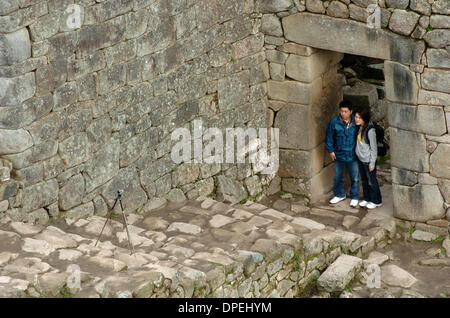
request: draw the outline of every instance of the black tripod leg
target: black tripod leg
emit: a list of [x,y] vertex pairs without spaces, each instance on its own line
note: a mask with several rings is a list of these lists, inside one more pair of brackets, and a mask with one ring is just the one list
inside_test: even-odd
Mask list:
[[122,204],[122,202],[120,198],[119,201],[121,208],[127,233],[129,244],[131,252],[132,255],[134,252],[134,248],[131,241],[131,237],[129,231],[127,222],[126,218]]
[[96,246],[99,240],[106,225],[108,221],[111,218],[113,211],[118,199],[116,197],[116,201],[115,199],[113,206],[109,212],[109,215],[108,215],[103,227],[97,240],[94,246]]

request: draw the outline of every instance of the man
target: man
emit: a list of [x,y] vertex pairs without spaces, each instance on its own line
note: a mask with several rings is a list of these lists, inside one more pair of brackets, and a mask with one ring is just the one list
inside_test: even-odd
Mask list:
[[325,147],[331,158],[334,162],[335,174],[333,181],[333,187],[334,197],[328,202],[335,204],[347,198],[344,188],[344,170],[347,169],[349,174],[351,183],[350,196],[351,197],[350,206],[355,207],[358,205],[359,193],[359,179],[357,159],[355,153],[356,142],[355,137],[357,130],[354,117],[352,113],[353,108],[351,103],[347,101],[342,101],[339,106],[340,115],[333,118],[329,123],[326,130],[326,136]]

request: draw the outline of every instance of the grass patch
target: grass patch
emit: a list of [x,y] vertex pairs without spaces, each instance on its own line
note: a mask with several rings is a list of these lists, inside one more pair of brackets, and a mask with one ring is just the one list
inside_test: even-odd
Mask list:
[[353,292],[354,282],[355,281],[352,281],[348,283],[344,290],[351,293]]
[[206,197],[209,197],[215,200],[217,198],[217,194],[214,192],[210,194]]
[[385,163],[386,161],[390,160],[390,154],[388,154],[384,156],[379,158],[378,164],[381,165]]
[[431,241],[433,242],[440,242],[440,243],[444,241],[445,240],[445,236],[441,235],[442,236],[439,236],[436,238]]

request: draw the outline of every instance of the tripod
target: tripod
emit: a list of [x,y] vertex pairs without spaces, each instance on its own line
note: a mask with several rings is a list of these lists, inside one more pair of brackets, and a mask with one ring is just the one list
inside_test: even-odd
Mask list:
[[122,190],[117,190],[117,196],[111,209],[104,225],[102,229],[95,245],[96,246],[108,221],[111,220],[112,214],[114,210],[116,203],[119,201],[124,221],[127,233],[129,245],[131,251],[130,255],[134,254],[134,248],[131,242],[131,239],[126,218],[123,207],[122,202],[122,195],[124,191]]

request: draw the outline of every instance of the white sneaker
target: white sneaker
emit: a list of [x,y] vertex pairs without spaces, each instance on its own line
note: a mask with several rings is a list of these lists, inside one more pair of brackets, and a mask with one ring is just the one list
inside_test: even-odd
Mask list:
[[350,206],[353,207],[357,207],[358,203],[358,200],[351,200],[350,202]]
[[335,204],[346,199],[346,197],[341,197],[341,198],[336,196],[332,198],[329,202],[329,203],[334,204]]
[[374,208],[382,206],[381,202],[380,204],[375,204],[371,202],[369,202],[366,207],[369,209],[374,209]]
[[360,202],[359,205],[359,206],[364,207],[366,207],[369,202],[368,202],[364,200]]

